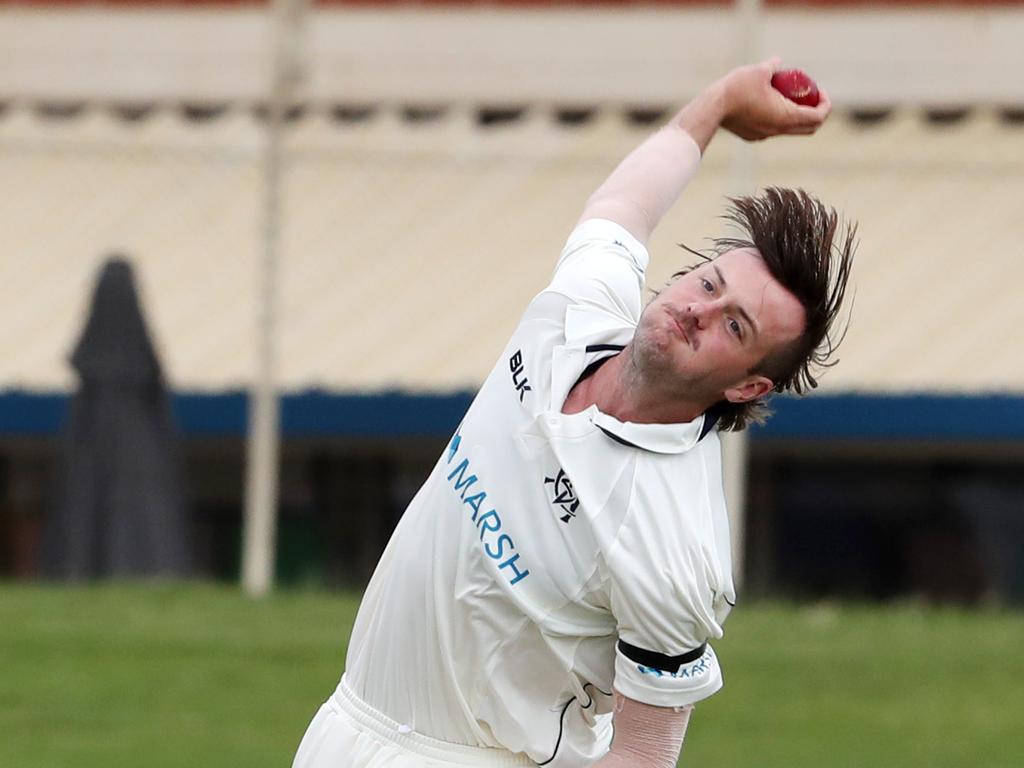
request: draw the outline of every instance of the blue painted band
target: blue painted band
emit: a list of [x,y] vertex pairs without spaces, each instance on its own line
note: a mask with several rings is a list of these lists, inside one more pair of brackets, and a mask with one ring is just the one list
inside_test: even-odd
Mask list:
[[[284,395],[281,401],[282,434],[286,437],[447,437],[454,431],[472,401],[473,393],[435,394],[411,394],[392,392],[373,394],[333,394],[317,391]],[[248,394],[236,391],[216,394],[178,393],[171,398],[174,417],[183,434],[189,437],[238,437],[246,434]],[[64,394],[10,391],[0,393],[0,437],[44,437],[59,434],[66,420],[70,397]]]
[[813,396],[805,398],[777,397],[772,402],[774,413],[766,425],[752,431],[753,436],[773,439],[842,440],[991,441],[1024,440],[1024,395],[980,394],[969,395],[903,394],[897,395],[839,394]]
[[[777,397],[773,402],[774,415],[765,426],[751,429],[752,439],[836,440],[890,440],[987,441],[1024,440],[1024,395],[887,395],[841,394],[803,398]],[[413,394],[394,392],[370,394],[333,394],[317,390],[284,395],[281,402],[282,433],[288,438],[317,437],[449,437],[472,402],[473,393]],[[212,394],[180,393],[173,396],[173,411],[183,433],[189,437],[241,437],[246,431],[247,396],[243,391]],[[0,437],[46,437],[60,434],[71,398],[63,393],[0,392]]]

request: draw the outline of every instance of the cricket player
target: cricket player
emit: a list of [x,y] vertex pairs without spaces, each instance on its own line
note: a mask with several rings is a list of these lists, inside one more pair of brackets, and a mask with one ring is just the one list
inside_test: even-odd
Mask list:
[[294,768],[446,768],[452,766],[511,766],[668,768],[676,763],[693,706],[722,687],[722,671],[711,645],[735,601],[718,431],[740,429],[760,417],[768,393],[813,388],[816,366],[828,363],[853,251],[853,234],[832,211],[803,192],[772,188],[757,197],[736,199],[728,214],[741,236],[716,241],[713,257],[677,276],[644,306],[649,235],[698,169],[702,153],[720,127],[748,140],[814,132],[831,112],[827,93],[816,108],[797,106],[771,88],[775,60],[734,70],[707,88],[629,155],[591,196],[556,265],[552,281],[530,303],[488,378],[398,526],[362,599],[340,684],[313,719],[295,757]]

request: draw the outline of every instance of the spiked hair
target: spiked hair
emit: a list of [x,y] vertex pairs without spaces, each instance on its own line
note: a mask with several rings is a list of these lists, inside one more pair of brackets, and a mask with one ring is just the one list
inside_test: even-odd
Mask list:
[[[844,299],[856,245],[856,224],[842,225],[837,212],[802,190],[770,187],[757,196],[732,198],[724,218],[739,229],[739,236],[713,239],[711,249],[711,259],[736,248],[754,248],[760,254],[772,276],[799,301],[805,312],[805,330],[796,340],[771,352],[749,372],[767,376],[774,384],[773,391],[801,394],[817,387],[820,369],[830,367],[839,361],[833,355],[846,333],[846,324],[837,330],[837,322]],[[719,428],[728,431],[742,430],[751,423],[763,423],[769,413],[765,399],[739,403],[724,401],[713,407],[719,418]]]

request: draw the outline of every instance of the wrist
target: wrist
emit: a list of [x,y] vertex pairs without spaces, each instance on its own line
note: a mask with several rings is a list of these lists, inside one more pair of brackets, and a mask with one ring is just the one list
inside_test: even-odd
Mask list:
[[730,118],[734,108],[735,97],[729,83],[729,78],[726,76],[714,82],[703,91],[700,98],[705,102],[705,109],[719,127]]
[[676,126],[687,132],[697,144],[702,154],[714,135],[727,118],[730,104],[728,89],[724,80],[719,80],[709,86],[685,106],[678,114],[674,122]]

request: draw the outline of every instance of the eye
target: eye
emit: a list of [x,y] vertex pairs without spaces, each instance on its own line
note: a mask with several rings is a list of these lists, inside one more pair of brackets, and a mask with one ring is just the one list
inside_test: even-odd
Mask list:
[[741,328],[740,324],[734,319],[729,319],[728,324],[731,332],[735,335],[740,338],[742,337]]
[[702,278],[701,281],[702,285],[706,291],[706,292],[710,293],[714,293],[714,286],[711,282],[707,280]]

